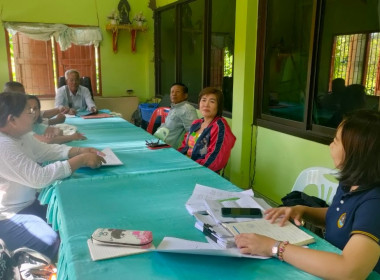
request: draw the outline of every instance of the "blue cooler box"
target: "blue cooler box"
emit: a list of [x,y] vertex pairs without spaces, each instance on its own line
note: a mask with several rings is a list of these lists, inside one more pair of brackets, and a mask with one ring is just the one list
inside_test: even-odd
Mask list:
[[139,105],[140,113],[141,111],[141,116],[144,121],[149,122],[150,119],[152,114],[157,107],[158,109],[158,103],[142,103]]

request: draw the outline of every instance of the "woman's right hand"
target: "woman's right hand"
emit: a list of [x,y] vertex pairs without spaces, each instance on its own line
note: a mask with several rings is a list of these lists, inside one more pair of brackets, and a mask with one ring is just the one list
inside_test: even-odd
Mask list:
[[71,135],[70,134],[70,138],[72,141],[79,140],[87,140],[87,138],[82,134],[78,132],[75,133]]
[[283,226],[288,219],[293,219],[293,220],[297,226],[302,226],[303,222],[302,218],[304,214],[305,207],[300,205],[296,205],[298,206],[288,207],[284,207],[272,208],[265,211],[265,219],[270,220],[271,223],[274,223],[278,218],[282,219],[280,221],[280,226]]
[[56,123],[61,123],[65,122],[66,117],[65,116],[63,113],[60,113],[56,115]]
[[87,152],[89,153],[83,153],[77,156],[82,157],[82,161],[83,165],[81,166],[89,167],[93,169],[98,168],[103,164],[101,163],[106,163],[106,160],[101,156],[95,153]]

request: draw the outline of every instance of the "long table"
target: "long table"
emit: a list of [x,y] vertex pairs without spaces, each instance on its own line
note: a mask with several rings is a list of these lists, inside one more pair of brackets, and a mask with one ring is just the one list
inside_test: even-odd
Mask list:
[[[71,124],[76,125],[89,139],[85,141],[70,143],[75,146],[91,146],[101,149],[109,146],[123,162],[124,166],[106,167],[95,170],[84,168],[80,169],[69,178],[58,182],[41,194],[41,201],[49,204],[49,219],[59,231],[61,239],[58,267],[58,279],[94,280],[99,279],[257,279],[318,279],[313,276],[276,259],[265,260],[163,253],[153,252],[93,262],[91,259],[86,241],[94,230],[99,227],[144,230],[152,230],[154,239],[154,245],[158,245],[165,236],[169,236],[198,241],[206,242],[204,235],[194,227],[195,219],[187,213],[185,205],[193,190],[196,183],[229,191],[240,191],[237,187],[217,174],[185,157],[173,149],[149,150],[145,145],[145,140],[153,139],[151,135],[119,118],[86,120],[76,118],[67,120]],[[329,243],[314,235],[317,242],[309,247],[316,249],[335,252],[339,251]],[[372,273],[369,279],[379,279],[377,273]]]

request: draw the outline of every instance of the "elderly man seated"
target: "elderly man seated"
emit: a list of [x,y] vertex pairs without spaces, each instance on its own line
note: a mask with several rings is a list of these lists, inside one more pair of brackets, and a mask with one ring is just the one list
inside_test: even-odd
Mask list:
[[178,83],[174,83],[171,88],[170,96],[171,104],[171,108],[167,117],[164,123],[159,127],[154,135],[158,138],[164,141],[168,144],[177,149],[180,145],[183,139],[185,133],[188,132],[193,121],[198,118],[195,108],[187,102],[188,94],[188,88],[184,84]]
[[77,111],[83,111],[88,110],[88,111],[96,113],[97,109],[93,100],[90,92],[87,88],[80,85],[80,75],[78,71],[73,69],[70,69],[65,72],[66,85],[61,87],[57,89],[55,100],[55,107],[61,108],[62,107],[70,107],[68,114],[75,115]]

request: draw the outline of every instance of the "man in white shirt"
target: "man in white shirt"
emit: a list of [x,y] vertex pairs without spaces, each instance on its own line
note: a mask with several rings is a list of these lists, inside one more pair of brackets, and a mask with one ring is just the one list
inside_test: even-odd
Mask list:
[[73,69],[70,69],[65,72],[66,85],[61,87],[57,89],[55,100],[55,107],[61,108],[64,107],[70,107],[68,114],[75,115],[77,111],[85,111],[85,110],[96,113],[97,111],[95,104],[91,96],[90,92],[87,88],[80,85],[80,75],[78,71]]

